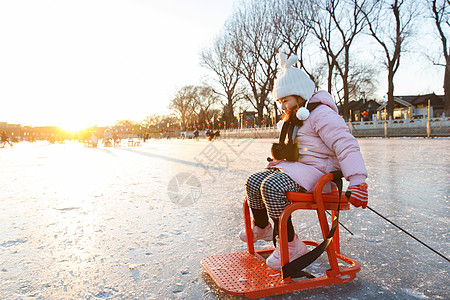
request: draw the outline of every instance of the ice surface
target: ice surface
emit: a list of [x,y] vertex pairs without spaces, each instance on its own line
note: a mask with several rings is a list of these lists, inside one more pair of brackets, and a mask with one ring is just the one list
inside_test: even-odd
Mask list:
[[[139,147],[85,148],[80,143],[50,144],[44,142],[16,144],[14,148],[0,148],[0,298],[11,299],[41,298],[124,299],[135,298],[158,299],[230,299],[235,298],[220,291],[200,266],[200,260],[207,255],[247,250],[236,234],[243,228],[242,207],[245,177],[264,167],[273,140],[230,139],[211,142],[186,140],[151,140]],[[370,206],[448,257],[450,253],[449,233],[450,139],[359,139],[369,172]],[[341,229],[342,252],[357,259],[363,265],[355,280],[346,284],[269,298],[278,299],[450,299],[449,263],[368,210],[353,209],[341,213],[341,221],[353,232],[353,236]],[[300,237],[305,239],[322,240],[314,212],[294,212],[294,224]],[[308,271],[318,275],[328,264],[323,255]],[[260,241],[255,246],[261,248],[271,244]]]

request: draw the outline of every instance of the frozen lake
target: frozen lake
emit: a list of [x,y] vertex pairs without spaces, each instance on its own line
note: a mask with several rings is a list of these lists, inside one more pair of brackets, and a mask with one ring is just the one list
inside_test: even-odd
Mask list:
[[[243,227],[242,204],[246,177],[264,167],[272,140],[235,139],[210,142],[203,140],[151,140],[139,147],[87,148],[76,142],[50,145],[46,142],[14,144],[14,148],[0,148],[0,299],[66,299],[70,298],[93,299],[113,298],[118,299],[234,299],[218,289],[200,265],[200,260],[208,255],[246,250],[246,245],[239,240],[238,233]],[[444,255],[450,257],[449,211],[450,165],[450,139],[359,139],[369,174],[370,206]],[[341,213],[341,220],[355,235],[341,229],[341,251],[361,262],[361,270],[353,282],[266,299],[450,299],[450,263],[368,210],[354,209]],[[301,239],[321,240],[317,219],[314,212],[295,212],[292,220]],[[257,247],[271,246],[259,241]],[[317,264],[327,262],[323,255]]]

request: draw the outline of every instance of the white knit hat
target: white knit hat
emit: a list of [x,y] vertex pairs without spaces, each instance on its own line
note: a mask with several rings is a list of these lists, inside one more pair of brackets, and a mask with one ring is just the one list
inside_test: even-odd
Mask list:
[[286,55],[282,53],[279,53],[279,61],[281,68],[281,72],[277,76],[274,86],[273,92],[273,96],[275,100],[288,96],[293,95],[297,95],[308,101],[312,96],[315,90],[315,84],[304,71],[293,66],[298,62],[298,57],[295,55],[291,55],[288,60]]

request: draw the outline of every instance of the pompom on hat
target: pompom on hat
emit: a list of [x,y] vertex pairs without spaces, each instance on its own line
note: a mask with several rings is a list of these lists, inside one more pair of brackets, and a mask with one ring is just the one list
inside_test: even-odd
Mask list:
[[293,66],[298,62],[298,57],[295,55],[291,55],[288,59],[285,54],[279,52],[279,63],[281,67],[281,71],[278,75],[274,85],[273,94],[274,99],[277,100],[284,97],[292,95],[300,96],[307,101],[311,98],[314,93],[315,89],[315,84],[304,71]]

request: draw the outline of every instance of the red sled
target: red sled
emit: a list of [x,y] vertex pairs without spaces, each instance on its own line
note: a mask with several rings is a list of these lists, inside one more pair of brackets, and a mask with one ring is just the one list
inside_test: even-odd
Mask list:
[[[254,247],[249,206],[245,199],[243,207],[248,251],[208,256],[201,261],[201,265],[219,287],[224,291],[230,294],[250,298],[256,298],[284,294],[293,292],[338,284],[351,281],[356,277],[356,273],[360,271],[360,263],[340,253],[339,234],[339,228],[336,229],[331,241],[325,251],[327,255],[330,268],[325,270],[324,276],[295,280],[290,277],[283,278],[282,272],[268,268],[265,259],[275,248],[270,248],[255,251]],[[338,210],[349,210],[350,206],[343,192],[340,198],[337,190],[327,194],[321,194],[325,184],[334,179],[333,173],[327,173],[318,180],[315,186],[313,194],[287,192],[287,197],[292,203],[284,209],[279,222],[281,265],[286,266],[289,260],[287,237],[287,220],[294,211],[299,209],[310,210],[316,210],[324,240],[328,236],[330,229],[325,211],[330,210],[333,221]],[[317,247],[320,243],[313,241],[304,240],[304,244]]]

